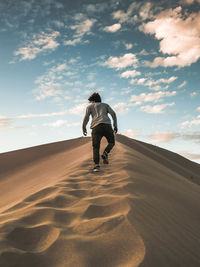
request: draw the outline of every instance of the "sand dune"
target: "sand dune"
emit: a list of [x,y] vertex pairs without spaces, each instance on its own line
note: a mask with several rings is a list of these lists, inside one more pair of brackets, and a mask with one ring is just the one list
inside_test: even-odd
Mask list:
[[118,134],[116,145],[110,156],[110,166],[103,166],[100,173],[91,173],[92,162],[91,158],[92,152],[90,138],[81,138],[0,154],[0,267],[45,267],[136,267],[200,267],[200,165],[190,161],[172,152],[122,136]]

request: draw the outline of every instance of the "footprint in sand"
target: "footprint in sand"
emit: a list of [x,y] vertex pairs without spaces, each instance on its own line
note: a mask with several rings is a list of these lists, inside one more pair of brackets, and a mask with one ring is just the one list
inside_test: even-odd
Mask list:
[[39,203],[38,202],[36,206],[44,207],[61,208],[65,208],[74,204],[78,202],[79,200],[75,197],[68,195],[59,195],[54,198],[48,201],[43,201]]
[[60,233],[59,229],[56,228],[49,225],[44,225],[40,226],[31,228],[22,227],[16,228],[8,234],[6,238],[9,244],[14,247],[21,250],[29,252],[41,252],[45,250],[53,244],[57,239]]
[[52,221],[51,220],[54,218],[55,211],[51,209],[45,208],[45,209],[43,208],[35,211],[31,214],[27,216],[26,216],[19,220],[20,225],[21,224],[25,224],[25,226],[35,226],[41,224],[45,224]]
[[102,219],[96,218],[82,222],[74,227],[73,226],[73,231],[76,233],[83,235],[97,235],[104,234],[110,231],[111,231],[121,223],[124,221],[125,217],[124,215],[121,215],[110,219],[106,218],[100,218]]
[[56,224],[56,225],[60,224],[58,225],[63,225],[64,227],[68,226],[74,222],[74,221],[80,216],[75,213],[70,212],[66,211],[59,210],[55,211],[54,220],[54,221]]
[[90,205],[85,212],[84,211],[83,217],[89,219],[103,217],[117,216],[118,215],[127,214],[130,208],[129,204],[124,200],[120,200],[122,201],[118,201],[109,205]]

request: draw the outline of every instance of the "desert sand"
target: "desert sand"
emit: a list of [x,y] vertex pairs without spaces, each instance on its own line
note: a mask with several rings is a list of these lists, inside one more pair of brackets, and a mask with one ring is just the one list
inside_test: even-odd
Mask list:
[[[92,173],[92,150],[90,138],[81,138],[34,147],[0,154],[0,267],[131,267],[200,267],[200,165],[186,159],[175,153],[118,134],[116,145],[110,155],[110,165],[101,165],[101,173]],[[102,149],[105,145],[105,140],[102,141]]]

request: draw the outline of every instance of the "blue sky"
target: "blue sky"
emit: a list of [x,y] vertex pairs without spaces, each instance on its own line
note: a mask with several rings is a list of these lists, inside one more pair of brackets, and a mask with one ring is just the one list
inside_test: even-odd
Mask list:
[[200,163],[200,80],[199,76],[200,66],[200,0],[160,1],[116,1],[112,0],[102,1],[86,1],[40,0],[22,1],[0,0],[0,60],[0,134],[1,138],[0,153],[13,150],[82,136],[81,125],[90,94],[97,91],[101,94],[103,101],[109,103],[117,113],[120,133],[151,144],[157,145],[178,153],[190,159]]

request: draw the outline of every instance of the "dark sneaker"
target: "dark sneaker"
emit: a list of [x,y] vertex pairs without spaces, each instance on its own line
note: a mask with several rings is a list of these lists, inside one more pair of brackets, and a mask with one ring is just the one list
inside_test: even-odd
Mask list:
[[99,172],[100,170],[100,166],[99,165],[95,165],[93,169],[94,172]]
[[101,157],[102,157],[104,165],[105,164],[109,164],[108,158],[108,154],[105,150],[104,152]]

